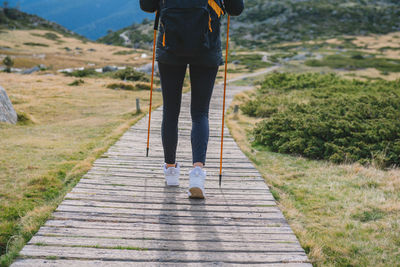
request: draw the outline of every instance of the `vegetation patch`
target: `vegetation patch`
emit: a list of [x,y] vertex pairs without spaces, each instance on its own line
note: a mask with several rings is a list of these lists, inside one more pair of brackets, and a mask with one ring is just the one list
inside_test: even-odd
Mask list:
[[114,84],[110,84],[106,87],[108,88],[116,90],[124,90],[133,91],[137,88],[135,86],[131,84],[121,83],[112,83]]
[[360,69],[371,68],[375,68],[381,71],[386,72],[400,72],[400,60],[394,59],[381,58],[377,58],[372,55],[367,57],[360,54],[355,54],[351,56],[339,55],[329,55],[325,57],[321,60],[306,60],[305,65],[313,67],[321,67],[325,66],[336,69],[355,70]]
[[384,81],[366,82],[355,80],[347,80],[332,74],[303,74],[275,73],[267,76],[255,95],[248,101],[241,106],[241,110],[249,116],[265,118],[253,130],[254,145],[260,145],[268,148],[275,152],[301,155],[313,159],[329,160],[335,163],[352,162],[359,162],[363,164],[374,164],[379,167],[388,167],[400,164],[400,101],[400,81]]
[[95,69],[91,68],[87,69],[79,70],[75,70],[71,72],[64,72],[65,75],[71,77],[76,77],[81,78],[91,76],[97,76],[98,74]]
[[42,37],[47,39],[49,40],[58,41],[60,39],[59,35],[56,34],[52,32],[48,32],[44,34],[43,35],[35,33],[31,33],[32,36]]
[[22,112],[18,112],[17,115],[17,121],[19,125],[27,125],[33,123],[32,117],[27,114]]
[[146,83],[138,83],[134,85],[125,83],[114,83],[107,85],[107,89],[108,88],[116,90],[122,90],[135,91],[146,90],[150,90],[150,85]]
[[122,51],[118,51],[113,53],[113,55],[129,55],[137,53],[135,50],[124,50]]
[[24,45],[31,46],[38,46],[45,47],[49,47],[49,45],[41,43],[29,42],[25,42]]
[[253,71],[258,69],[270,67],[271,63],[264,61],[263,60],[263,55],[257,54],[250,54],[244,55],[240,54],[238,55],[234,54],[229,57],[229,59],[230,63],[234,63],[240,65],[244,65],[248,71]]
[[147,76],[144,73],[140,72],[137,71],[130,67],[127,68],[123,70],[120,70],[114,73],[113,77],[121,80],[128,81],[141,81],[148,82],[149,80]]
[[85,83],[83,79],[79,79],[75,80],[67,85],[71,86],[79,86]]

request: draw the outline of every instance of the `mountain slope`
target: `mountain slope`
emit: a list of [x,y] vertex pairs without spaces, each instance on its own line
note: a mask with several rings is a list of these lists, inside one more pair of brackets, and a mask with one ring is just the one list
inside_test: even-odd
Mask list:
[[345,0],[284,0],[280,1],[268,0],[252,0],[246,2],[246,10],[242,15],[234,19],[232,24],[234,29],[232,32],[232,37],[235,43],[247,47],[262,47],[270,44],[293,41],[310,40],[322,37],[327,38],[342,35],[363,35],[371,33],[377,33],[382,34],[400,30],[400,2],[397,0]]
[[10,0],[9,2],[12,7],[19,3],[20,9],[26,12],[38,15],[46,19],[57,22],[71,30],[94,40],[106,34],[108,30],[115,30],[120,29],[135,22],[140,22],[149,15],[140,10],[138,0],[85,0]]
[[[231,36],[235,44],[247,48],[266,49],[270,45],[286,42],[309,40],[334,37],[344,35],[364,35],[372,33],[382,34],[396,31],[400,31],[400,2],[396,0],[285,0],[278,1],[271,0],[246,0],[245,9],[241,16],[232,18],[232,27]],[[152,27],[150,22],[145,27],[141,25],[133,25],[122,30],[132,37],[133,46],[143,46],[143,42],[147,42],[149,38],[148,29]],[[121,45],[125,42],[117,35],[122,33],[118,30],[118,34],[112,33],[100,39],[100,41]],[[143,33],[145,37],[142,41],[136,41]]]
[[0,29],[43,29],[55,31],[65,36],[72,36],[76,37],[80,39],[87,39],[75,33],[58,24],[44,19],[38,16],[25,13],[14,8],[0,8]]

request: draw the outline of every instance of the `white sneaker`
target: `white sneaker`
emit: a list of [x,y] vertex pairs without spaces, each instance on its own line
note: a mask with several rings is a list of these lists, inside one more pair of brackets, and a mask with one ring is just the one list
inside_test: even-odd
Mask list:
[[197,166],[189,172],[189,187],[188,194],[189,198],[202,199],[206,198],[205,197],[205,192],[204,185],[206,177],[206,171],[204,171],[201,167]]
[[165,163],[163,168],[165,176],[165,182],[167,186],[179,186],[179,179],[180,171],[180,167],[179,163],[176,163],[176,167],[171,167],[167,168],[166,166],[167,166]]

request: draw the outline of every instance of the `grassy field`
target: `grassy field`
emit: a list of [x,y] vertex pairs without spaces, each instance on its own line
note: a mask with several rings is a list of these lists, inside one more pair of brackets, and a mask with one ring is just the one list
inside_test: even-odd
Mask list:
[[[13,56],[16,68],[27,68],[35,66],[39,64],[44,64],[54,72],[58,69],[78,67],[87,67],[89,63],[93,67],[99,68],[108,65],[114,65],[139,66],[148,63],[151,55],[148,51],[131,49],[97,43],[84,41],[71,37],[66,37],[54,32],[43,30],[10,30],[0,33],[0,47],[12,49],[3,49],[0,54]],[[146,54],[147,58],[142,58],[142,54]]]
[[[6,90],[21,120],[17,125],[0,124],[0,211],[0,240],[1,266],[8,265],[23,245],[37,230],[61,200],[64,194],[73,187],[82,175],[89,170],[92,162],[104,152],[112,144],[136,121],[142,117],[144,113],[136,113],[135,99],[140,97],[142,110],[147,111],[149,90],[136,91],[114,90],[106,87],[116,82],[113,78],[83,78],[79,86],[70,86],[77,78],[60,75],[23,75],[0,73],[0,82]],[[154,99],[156,106],[161,104],[161,95],[156,91]]]
[[240,111],[238,115],[232,113],[232,106],[242,104],[249,100],[255,92],[241,93],[236,96],[228,115],[228,125],[235,139],[246,154],[255,164],[264,177],[278,204],[308,255],[314,266],[399,266],[400,258],[400,170],[396,168],[383,170],[357,164],[335,164],[325,161],[311,160],[298,156],[275,153],[264,147],[252,144],[253,138],[251,132],[257,123],[264,119],[245,116]]

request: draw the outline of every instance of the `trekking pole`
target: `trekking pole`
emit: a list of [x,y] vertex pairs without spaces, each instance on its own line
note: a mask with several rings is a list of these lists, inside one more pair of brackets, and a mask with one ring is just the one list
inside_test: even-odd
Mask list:
[[222,117],[221,144],[220,163],[219,181],[219,185],[221,188],[222,180],[222,167],[223,151],[224,131],[225,108],[226,98],[227,77],[227,69],[228,59],[229,43],[229,39],[230,19],[230,15],[228,15],[227,30],[226,49],[225,62],[225,66],[224,85],[223,102]]
[[154,35],[153,48],[152,67],[151,81],[150,94],[149,113],[148,127],[147,146],[146,153],[146,157],[148,157],[149,153],[150,132],[151,119],[152,105],[153,90],[154,80],[155,58],[156,40],[158,28],[159,20],[159,11],[156,11],[156,16],[154,26]]

